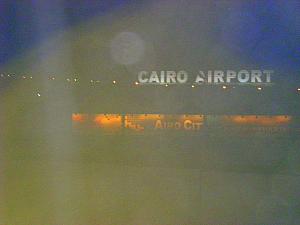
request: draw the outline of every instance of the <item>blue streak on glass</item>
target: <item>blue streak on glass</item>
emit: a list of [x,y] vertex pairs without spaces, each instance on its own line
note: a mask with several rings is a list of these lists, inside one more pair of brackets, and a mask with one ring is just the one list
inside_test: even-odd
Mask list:
[[[255,64],[262,67],[273,68],[279,71],[284,76],[291,76],[290,78],[298,76],[300,69],[300,1],[251,1],[243,2],[233,5],[233,8],[227,18],[223,15],[219,19],[223,21],[221,27],[222,31],[221,40],[225,47],[234,53],[241,59],[250,64]],[[294,75],[287,75],[291,73]]]
[[61,6],[60,11],[64,19],[64,23],[49,23],[42,29],[42,35],[37,35],[38,31],[36,18],[37,10],[41,10],[36,7],[36,0],[28,1],[15,1],[5,0],[0,2],[0,66],[17,56],[23,53],[27,50],[33,47],[42,41],[48,36],[72,26],[90,19],[94,16],[100,16],[109,13],[118,8],[133,1],[128,0],[93,1],[86,1],[82,0],[72,1],[64,0],[66,1],[52,1],[48,0],[42,1],[42,4],[47,5],[48,9],[47,13],[54,17],[57,12],[50,7],[56,5]]

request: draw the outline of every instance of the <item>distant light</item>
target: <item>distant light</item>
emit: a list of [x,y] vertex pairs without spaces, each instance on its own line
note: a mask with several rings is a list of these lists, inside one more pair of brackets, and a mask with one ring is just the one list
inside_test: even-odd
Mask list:
[[227,89],[227,86],[223,85],[222,87],[223,89]]
[[55,77],[51,77],[51,80],[55,80]]
[[23,79],[26,79],[26,76],[22,76]]
[[135,85],[139,85],[139,81],[138,83],[136,80]]
[[7,76],[10,77],[12,76],[8,74]]
[[192,88],[196,87],[194,86],[196,85],[192,85]]
[[168,84],[165,84],[165,87],[168,87]]
[[3,73],[2,75],[1,73],[1,77],[4,77]]
[[38,95],[36,96],[41,97],[41,94],[39,93],[36,94]]
[[116,81],[114,79],[113,84],[116,84]]
[[297,88],[297,91],[300,91],[300,88]]
[[77,82],[79,80],[76,78],[74,78],[74,82]]
[[91,83],[95,82],[93,81],[95,80],[90,80]]
[[263,89],[260,87],[258,87],[257,90],[261,91]]
[[31,77],[30,75],[30,79],[33,79],[32,75]]

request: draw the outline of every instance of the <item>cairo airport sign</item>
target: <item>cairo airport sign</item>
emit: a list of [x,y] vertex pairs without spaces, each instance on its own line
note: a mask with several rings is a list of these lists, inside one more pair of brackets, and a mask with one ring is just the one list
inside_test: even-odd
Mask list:
[[212,85],[213,84],[237,84],[262,85],[266,85],[271,84],[271,77],[274,71],[270,70],[248,70],[244,69],[242,70],[212,70],[204,71],[200,70],[195,74],[190,76],[187,71],[182,70],[180,71],[174,71],[170,70],[164,71],[140,71],[138,74],[138,80],[140,84],[164,85],[167,84],[193,84],[197,85],[204,84]]

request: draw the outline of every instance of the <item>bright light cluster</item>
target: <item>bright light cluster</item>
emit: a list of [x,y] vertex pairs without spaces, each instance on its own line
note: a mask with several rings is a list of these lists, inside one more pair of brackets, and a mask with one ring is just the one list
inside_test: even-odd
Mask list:
[[[67,78],[59,79],[58,80],[56,76],[49,76],[48,79],[50,81],[58,81],[56,80],[64,81],[67,83],[88,83],[92,85],[101,84],[106,83],[104,82],[103,82],[98,79],[83,80],[76,77],[74,78]],[[34,78],[33,76],[21,75],[21,76],[13,74],[2,74],[4,73],[0,74],[0,83],[1,81],[1,80],[12,79],[31,80],[35,79]],[[217,85],[215,86],[220,86],[222,90],[224,90],[235,89],[236,87],[232,85]],[[115,86],[120,85],[118,81],[117,80],[113,80],[112,79],[111,84]],[[203,85],[191,84],[186,84],[192,88],[194,88],[202,86]],[[135,81],[130,85],[137,86],[141,86],[139,81]],[[260,92],[264,89],[260,86],[255,86],[255,89]],[[40,92],[35,92],[36,96],[40,97],[42,96]],[[300,94],[300,87],[296,88],[296,93]],[[172,86],[174,85],[165,84],[164,86],[167,87]]]

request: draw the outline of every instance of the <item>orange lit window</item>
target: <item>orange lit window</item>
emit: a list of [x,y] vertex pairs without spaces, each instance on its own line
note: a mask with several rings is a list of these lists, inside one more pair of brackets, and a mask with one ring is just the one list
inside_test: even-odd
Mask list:
[[102,128],[109,129],[115,129],[122,128],[122,119],[120,115],[112,114],[97,114],[99,115],[95,115],[94,120],[95,124],[98,126]]
[[288,124],[291,120],[291,116],[262,116],[248,115],[246,116],[230,116],[225,119],[228,121],[236,124],[245,125],[253,125],[270,126],[283,125]]
[[81,122],[81,123],[86,121],[87,115],[83,114],[72,114],[72,121],[75,122]]

